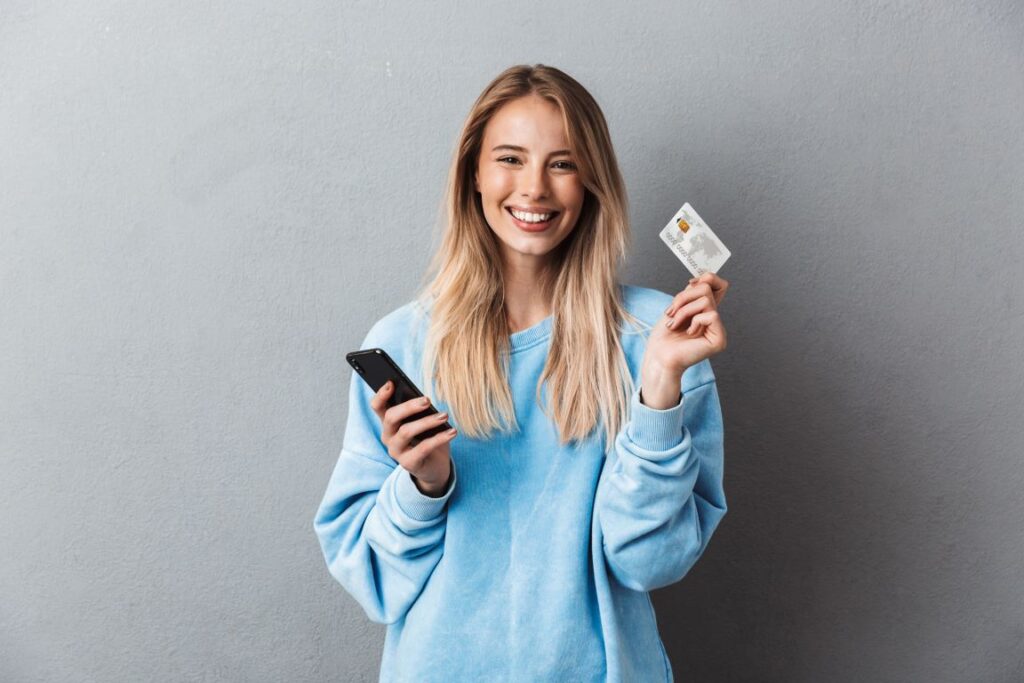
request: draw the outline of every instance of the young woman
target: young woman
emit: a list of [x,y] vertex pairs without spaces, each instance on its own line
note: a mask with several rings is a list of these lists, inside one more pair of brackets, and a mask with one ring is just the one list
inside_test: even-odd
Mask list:
[[[476,100],[461,133],[448,180],[445,231],[419,297],[377,320],[360,348],[383,347],[435,403],[441,415],[402,423],[426,407],[414,400],[388,407],[393,386],[374,393],[353,374],[343,448],[313,523],[329,570],[374,621],[388,624],[380,675],[381,681],[639,681],[673,680],[648,592],[679,581],[699,558],[727,509],[723,486],[723,427],[716,382],[708,358],[726,348],[726,333],[717,310],[729,283],[708,272],[673,296],[654,289],[619,284],[616,274],[630,240],[625,191],[603,114],[592,96],[570,76],[550,66],[514,66],[499,75]],[[447,419],[458,428],[414,443],[413,437]]]

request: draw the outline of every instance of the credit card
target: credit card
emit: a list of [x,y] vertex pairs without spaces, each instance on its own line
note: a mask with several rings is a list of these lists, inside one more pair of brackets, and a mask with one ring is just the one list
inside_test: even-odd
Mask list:
[[660,233],[661,238],[691,272],[695,277],[707,272],[716,273],[732,254],[689,203],[685,203]]

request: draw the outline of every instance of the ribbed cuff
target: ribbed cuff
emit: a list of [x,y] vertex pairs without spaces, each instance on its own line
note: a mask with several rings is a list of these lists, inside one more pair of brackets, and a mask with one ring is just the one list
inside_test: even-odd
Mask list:
[[627,428],[628,438],[646,451],[667,451],[683,441],[683,420],[685,399],[681,395],[678,405],[663,410],[655,409],[640,402],[640,386],[634,390],[631,400],[631,419]]
[[453,459],[451,465],[451,478],[447,489],[443,496],[437,498],[426,495],[419,491],[411,477],[411,473],[400,465],[396,466],[400,472],[396,475],[395,488],[395,494],[397,501],[403,512],[412,518],[421,521],[430,521],[440,516],[454,489],[457,477]]

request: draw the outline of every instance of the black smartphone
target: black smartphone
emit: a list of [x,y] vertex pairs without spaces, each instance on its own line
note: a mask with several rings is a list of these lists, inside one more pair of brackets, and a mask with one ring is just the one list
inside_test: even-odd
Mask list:
[[[397,364],[382,348],[373,348],[347,353],[346,360],[375,393],[390,380],[394,385],[394,390],[389,400],[389,406],[398,405],[414,398],[423,397],[422,393]],[[414,445],[424,439],[453,428],[447,421],[420,433],[411,440]],[[405,419],[402,423],[414,421],[438,412],[432,404],[423,410]]]

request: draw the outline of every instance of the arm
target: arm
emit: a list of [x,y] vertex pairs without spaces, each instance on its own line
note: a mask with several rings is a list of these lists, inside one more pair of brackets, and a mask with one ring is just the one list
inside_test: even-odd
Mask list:
[[350,390],[349,413],[343,447],[314,520],[314,528],[330,573],[358,601],[373,622],[392,623],[402,618],[420,594],[442,555],[447,515],[446,504],[454,489],[456,478],[454,462],[448,488],[439,498],[421,493],[408,471],[391,458],[380,439],[380,423],[370,407],[371,389],[353,372]]
[[708,380],[683,392],[681,401],[671,407],[659,410],[640,402],[641,387],[634,391],[631,400],[631,419],[618,434],[614,447],[615,457],[608,462],[598,487],[595,506],[604,541],[604,554],[609,568],[620,583],[633,590],[648,591],[669,585],[682,579],[702,554],[727,509],[723,485],[723,426],[716,384],[708,363]]

